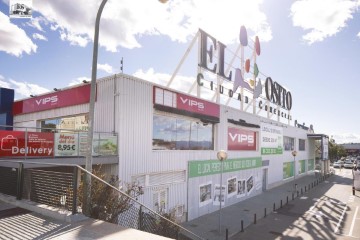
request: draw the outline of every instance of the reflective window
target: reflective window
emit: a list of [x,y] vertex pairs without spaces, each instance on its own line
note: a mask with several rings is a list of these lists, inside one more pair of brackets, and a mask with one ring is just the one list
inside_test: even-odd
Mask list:
[[305,140],[303,139],[299,139],[299,151],[305,151]]
[[286,151],[290,151],[295,150],[294,145],[295,147],[295,139],[293,138],[284,136],[283,138],[284,144],[284,150]]
[[81,115],[77,116],[65,117],[60,118],[43,120],[40,123],[42,130],[42,132],[54,132],[59,129],[64,130],[72,130],[87,131],[88,129],[88,115]]
[[180,116],[166,116],[155,114],[153,118],[153,150],[213,150],[213,124],[208,123],[204,123],[199,120],[191,120],[184,118]]

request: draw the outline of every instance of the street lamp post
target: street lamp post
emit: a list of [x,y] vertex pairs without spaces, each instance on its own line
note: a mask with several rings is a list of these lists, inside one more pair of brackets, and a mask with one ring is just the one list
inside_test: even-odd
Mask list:
[[296,165],[295,158],[297,154],[297,151],[293,150],[295,151],[292,151],[292,155],[294,158],[294,164],[293,168],[294,176],[294,181],[296,178],[296,173],[295,168],[296,170]]
[[218,159],[221,163],[220,181],[220,195],[219,200],[220,204],[219,211],[219,233],[221,233],[221,218],[222,200],[222,181],[223,165],[223,161],[227,159],[227,152],[223,150],[221,150],[217,153],[217,157]]
[[[97,67],[98,50],[99,30],[100,20],[102,12],[107,0],[103,0],[101,3],[97,13],[95,25],[94,42],[93,49],[92,72],[91,82],[90,89],[91,87],[90,93],[89,114],[88,118],[89,122],[89,127],[87,139],[87,149],[85,167],[88,172],[92,172],[92,148],[94,125],[94,117],[95,99],[96,89]],[[87,173],[85,179],[84,196],[85,194],[84,203],[84,211],[85,215],[89,216],[90,214],[91,185],[91,176]]]

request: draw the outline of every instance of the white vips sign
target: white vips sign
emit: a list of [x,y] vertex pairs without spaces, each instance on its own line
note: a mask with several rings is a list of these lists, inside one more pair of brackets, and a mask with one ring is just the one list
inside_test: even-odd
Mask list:
[[262,123],[261,126],[261,154],[263,155],[278,154],[282,154],[283,150],[283,129],[280,127],[274,126],[270,124]]

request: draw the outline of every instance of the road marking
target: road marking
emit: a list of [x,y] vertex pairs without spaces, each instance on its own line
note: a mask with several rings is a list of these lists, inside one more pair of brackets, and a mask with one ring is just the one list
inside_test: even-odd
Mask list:
[[349,235],[347,236],[352,236],[354,226],[358,211],[358,207],[359,208],[357,205],[355,212],[352,222],[350,229]]
[[347,209],[347,205],[344,205],[343,211],[339,220],[334,231],[335,234],[338,232],[340,225],[343,220],[345,213]]

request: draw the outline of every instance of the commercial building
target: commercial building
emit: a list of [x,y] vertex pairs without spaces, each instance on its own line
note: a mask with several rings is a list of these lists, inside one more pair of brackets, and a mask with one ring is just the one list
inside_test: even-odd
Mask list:
[[[200,71],[194,83],[199,88],[196,95],[182,92],[128,75],[118,74],[97,80],[94,127],[95,131],[94,164],[103,164],[106,171],[110,174],[118,174],[123,183],[134,182],[144,187],[144,193],[139,200],[159,212],[174,212],[179,221],[190,220],[219,209],[220,201],[223,206],[228,206],[261,193],[268,189],[313,172],[317,164],[323,173],[328,172],[328,136],[321,134],[314,134],[313,129],[292,121],[290,111],[292,105],[291,94],[277,83],[268,78],[258,97],[254,97],[254,93],[242,86],[238,94],[236,87],[226,91],[227,85],[205,80]],[[89,108],[89,84],[86,83],[14,102],[12,111],[2,109],[2,119],[14,119],[2,121],[1,125],[13,126],[12,130],[8,128],[0,131],[0,138],[3,150],[0,157],[10,159],[14,157],[57,163],[74,163],[85,165],[85,152],[87,123]],[[201,95],[201,90],[207,83],[209,87],[206,91],[214,94],[216,100]],[[218,150],[225,150],[228,155],[223,164],[217,159]],[[223,98],[231,99],[237,106],[224,103]],[[208,37],[202,31],[199,37]],[[237,69],[234,77],[239,77]],[[24,127],[28,132],[23,135]]]

